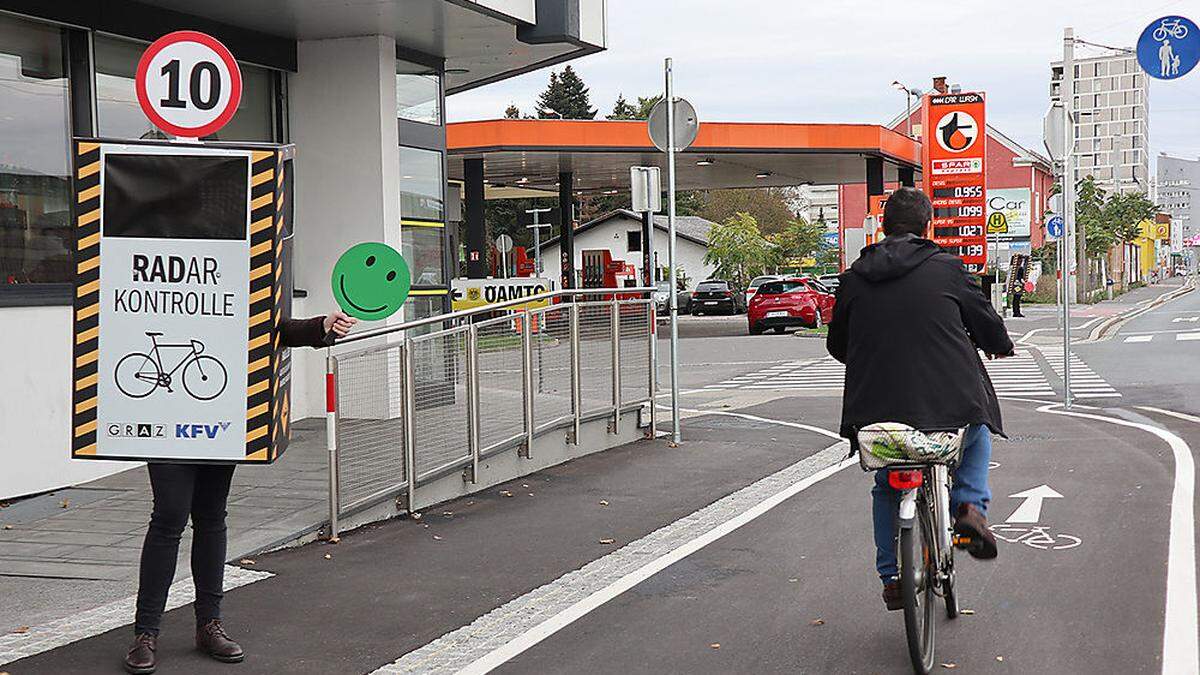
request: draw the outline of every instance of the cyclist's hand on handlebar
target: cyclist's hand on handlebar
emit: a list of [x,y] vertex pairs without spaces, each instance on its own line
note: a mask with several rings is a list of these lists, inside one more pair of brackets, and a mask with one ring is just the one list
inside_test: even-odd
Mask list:
[[351,317],[339,310],[328,315],[324,319],[323,327],[326,333],[332,332],[338,337],[345,337],[353,326],[357,323],[357,319]]

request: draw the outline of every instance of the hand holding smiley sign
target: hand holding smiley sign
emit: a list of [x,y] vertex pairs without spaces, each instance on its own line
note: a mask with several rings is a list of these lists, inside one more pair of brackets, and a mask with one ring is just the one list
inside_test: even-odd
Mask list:
[[375,242],[364,242],[356,245],[347,250],[334,265],[331,280],[333,296],[340,307],[349,315],[364,320],[373,321],[387,318],[401,308],[409,294],[411,283],[411,276],[408,266],[400,253],[386,244]]

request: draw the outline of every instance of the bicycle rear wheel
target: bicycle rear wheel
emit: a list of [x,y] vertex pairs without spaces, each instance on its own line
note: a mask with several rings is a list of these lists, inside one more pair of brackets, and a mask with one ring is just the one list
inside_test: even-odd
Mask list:
[[918,496],[915,522],[910,526],[901,528],[899,540],[900,550],[900,579],[904,608],[905,629],[910,657],[915,672],[924,675],[931,673],[934,661],[935,630],[934,609],[936,601],[934,586],[937,570],[929,505],[923,493]]
[[148,396],[158,388],[161,374],[157,364],[148,354],[135,352],[126,355],[119,360],[114,370],[114,381],[118,389],[125,395],[131,398],[139,399]]

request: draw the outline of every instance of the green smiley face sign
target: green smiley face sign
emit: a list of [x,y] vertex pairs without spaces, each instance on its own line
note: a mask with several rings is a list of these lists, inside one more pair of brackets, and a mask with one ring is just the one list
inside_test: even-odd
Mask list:
[[386,244],[375,242],[367,242],[355,245],[346,251],[334,265],[331,280],[334,299],[346,314],[359,319],[371,321],[387,318],[401,308],[409,294],[411,283],[411,276],[408,266],[400,253]]

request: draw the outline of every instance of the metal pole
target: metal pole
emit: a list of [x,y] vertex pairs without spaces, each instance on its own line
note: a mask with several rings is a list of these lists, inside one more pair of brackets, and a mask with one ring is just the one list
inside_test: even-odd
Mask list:
[[533,368],[532,347],[532,320],[528,310],[521,314],[522,328],[522,374],[525,447],[518,455],[530,459],[534,438],[534,393],[532,372]]
[[340,505],[338,460],[339,456],[336,439],[336,419],[337,399],[336,376],[336,360],[327,348],[326,393],[327,408],[326,425],[328,460],[329,496],[329,509],[330,527],[328,535],[329,541],[339,541],[339,519]]
[[1075,225],[1074,140],[1074,41],[1073,28],[1064,28],[1064,43],[1063,75],[1060,93],[1060,98],[1064,107],[1064,126],[1063,176],[1062,180],[1064,221],[1063,244],[1063,255],[1060,259],[1063,270],[1063,314],[1062,318],[1063,354],[1064,407],[1071,408],[1072,402],[1070,367],[1070,327],[1069,318],[1071,298],[1071,262],[1077,259],[1072,244]]
[[469,322],[465,338],[466,353],[465,358],[465,373],[468,449],[471,459],[470,482],[475,483],[477,479],[480,457],[479,427],[478,352],[478,335],[477,324]]
[[672,59],[668,57],[665,61],[665,89],[667,132],[668,213],[668,245],[670,330],[670,359],[672,442],[676,444],[681,442],[679,383],[678,309],[676,293],[676,207],[675,122],[674,118],[675,106],[673,87],[673,72]]
[[571,302],[570,307],[571,385],[571,395],[573,422],[571,443],[578,446],[580,433],[582,408],[581,394],[580,351],[580,310],[578,302]]
[[507,279],[508,277],[507,252],[502,250],[501,252],[502,262],[502,278]]
[[912,137],[911,118],[911,114],[912,108],[911,103],[912,91],[905,85],[906,101],[905,119],[906,121],[906,135],[911,138]]
[[648,331],[648,350],[649,372],[648,383],[650,406],[650,438],[657,438],[657,355],[656,306],[652,294],[648,306],[648,318],[649,322]]
[[[654,248],[654,213],[643,213],[644,224],[643,228],[646,233],[644,245],[646,252],[643,258],[647,267],[646,281],[645,286],[657,289],[658,284],[657,273],[657,255]],[[651,337],[649,347],[652,354],[653,364],[657,364],[657,341],[655,327],[652,323],[650,331]],[[657,389],[657,372],[656,367],[652,369],[653,387]],[[650,304],[653,311],[655,303],[654,295],[652,292],[649,296]],[[654,318],[653,312],[650,317]]]
[[413,343],[411,338],[405,337],[401,346],[404,382],[403,399],[404,408],[403,423],[405,472],[407,483],[407,495],[409,512],[415,510],[416,467],[415,454],[415,379],[413,353]]
[[533,210],[533,224],[535,243],[535,265],[538,277],[540,278],[542,274],[542,263],[540,247],[540,233],[539,210]]
[[619,427],[621,396],[620,358],[620,308],[618,296],[614,293],[610,309],[611,321],[612,363],[612,390],[613,412],[612,433],[619,433]]

